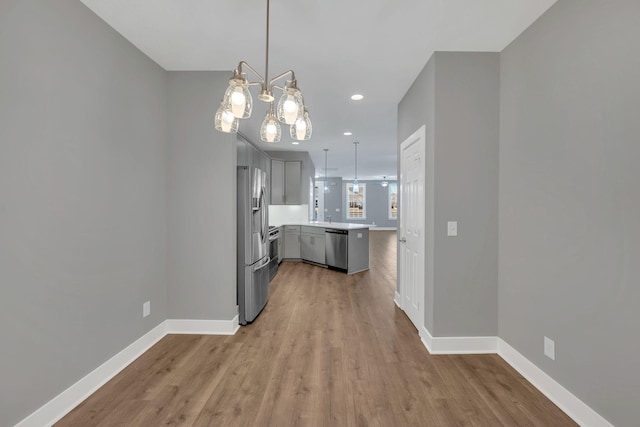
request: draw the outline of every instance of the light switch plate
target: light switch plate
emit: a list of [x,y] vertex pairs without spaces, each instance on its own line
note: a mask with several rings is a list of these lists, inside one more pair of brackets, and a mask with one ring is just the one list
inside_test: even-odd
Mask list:
[[146,317],[150,315],[150,301],[148,301],[143,304],[143,317]]
[[447,226],[447,235],[451,237],[454,237],[458,235],[458,225],[457,221],[448,221]]
[[545,336],[544,339],[544,354],[548,357],[553,360],[555,360],[555,345],[554,341],[549,338]]

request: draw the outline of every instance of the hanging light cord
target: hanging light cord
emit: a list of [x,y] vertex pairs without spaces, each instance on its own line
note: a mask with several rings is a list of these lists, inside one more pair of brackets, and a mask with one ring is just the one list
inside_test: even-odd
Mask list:
[[355,181],[357,181],[357,155],[358,151],[357,148],[359,143],[358,142],[354,142],[355,148]]
[[269,25],[270,9],[269,4],[270,6],[270,0],[267,0],[266,22],[266,49],[265,70],[265,77],[263,81],[268,82],[268,75],[269,55]]

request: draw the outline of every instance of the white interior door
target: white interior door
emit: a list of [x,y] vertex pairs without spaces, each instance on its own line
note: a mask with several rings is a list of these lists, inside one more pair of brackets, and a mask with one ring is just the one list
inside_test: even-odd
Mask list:
[[425,314],[424,310],[425,298],[425,146],[426,148],[424,125],[400,145],[400,190],[399,194],[400,218],[398,237],[399,267],[399,286],[402,308],[420,332],[425,323]]

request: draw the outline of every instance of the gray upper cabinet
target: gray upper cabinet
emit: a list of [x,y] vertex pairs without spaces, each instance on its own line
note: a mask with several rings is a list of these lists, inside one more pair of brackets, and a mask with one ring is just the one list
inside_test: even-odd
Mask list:
[[285,204],[285,168],[284,161],[275,159],[271,161],[271,204],[277,205],[281,205]]
[[271,204],[278,205],[307,205],[311,206],[313,203],[313,192],[312,188],[315,175],[315,167],[308,153],[303,151],[266,151],[272,160],[271,165],[274,170],[272,170],[272,195]]
[[301,185],[301,177],[302,163],[299,161],[285,161],[285,204],[292,205],[298,205],[302,204]]
[[286,161],[273,159],[271,162],[271,204],[278,205],[298,205],[302,204],[302,188],[301,184],[302,178],[302,161]]

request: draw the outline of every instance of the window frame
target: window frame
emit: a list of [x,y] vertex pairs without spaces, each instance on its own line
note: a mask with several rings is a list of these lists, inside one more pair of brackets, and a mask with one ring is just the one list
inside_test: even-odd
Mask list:
[[358,183],[360,190],[358,194],[362,196],[362,217],[352,217],[350,209],[350,195],[356,194],[349,190],[353,188],[353,182],[349,182],[344,185],[346,186],[345,191],[346,196],[345,200],[346,204],[345,216],[346,220],[366,220],[367,204],[366,199],[367,198],[366,185],[365,183]]
[[[397,183],[389,183],[387,187],[388,192],[387,196],[388,212],[388,219],[391,220],[397,220],[398,191],[397,186],[398,188]],[[392,187],[394,188],[395,192],[395,196],[396,214],[394,217],[392,213],[393,211],[392,206],[393,208],[392,193]]]

